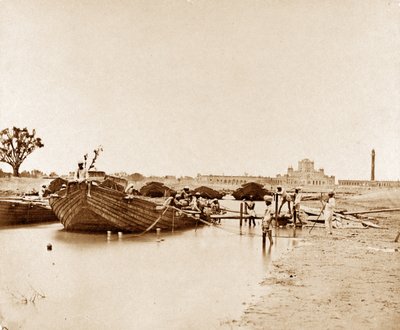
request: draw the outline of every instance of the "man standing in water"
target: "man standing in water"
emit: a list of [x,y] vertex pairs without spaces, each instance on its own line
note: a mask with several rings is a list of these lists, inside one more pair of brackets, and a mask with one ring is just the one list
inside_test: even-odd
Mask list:
[[294,203],[293,212],[293,216],[294,226],[296,226],[296,221],[299,220],[301,226],[303,225],[302,221],[300,217],[300,204],[302,196],[301,189],[300,187],[296,187],[295,190]]
[[249,215],[249,226],[251,226],[253,222],[253,227],[254,226],[256,226],[255,219],[256,215],[255,210],[255,203],[251,194],[250,196],[250,200],[245,202],[245,203],[247,207],[247,212]]
[[265,237],[267,234],[271,245],[273,244],[272,235],[272,211],[273,213],[272,204],[272,200],[273,200],[271,196],[266,195],[264,198],[266,204],[266,208],[262,222],[263,242],[265,242]]
[[328,234],[332,235],[332,224],[334,208],[336,207],[336,202],[334,196],[335,195],[334,191],[330,191],[328,194],[328,200],[324,207],[325,227]]

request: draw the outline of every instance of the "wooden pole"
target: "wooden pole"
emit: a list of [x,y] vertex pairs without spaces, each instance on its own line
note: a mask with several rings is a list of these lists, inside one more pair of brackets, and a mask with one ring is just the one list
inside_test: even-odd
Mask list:
[[388,209],[378,209],[372,210],[360,211],[356,212],[356,211],[347,212],[343,212],[344,215],[352,215],[363,214],[374,213],[389,212],[393,212],[400,211],[400,208],[392,208]]
[[174,222],[175,218],[174,220],[175,216],[175,210],[172,210],[172,232],[174,232]]
[[240,206],[240,227],[242,227],[243,215],[243,204],[241,201]]
[[[246,214],[247,216],[248,212],[247,203],[244,203],[244,212],[243,210],[244,214]],[[247,223],[247,217],[244,219],[245,223]],[[250,225],[250,221],[249,219],[249,223]]]
[[273,194],[275,195],[275,215],[276,227],[279,227],[278,214],[278,193]]

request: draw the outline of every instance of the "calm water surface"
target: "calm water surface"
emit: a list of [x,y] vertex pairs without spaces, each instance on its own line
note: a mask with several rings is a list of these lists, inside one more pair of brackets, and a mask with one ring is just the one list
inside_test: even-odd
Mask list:
[[[261,229],[259,224],[254,228],[243,227],[241,236],[237,220],[227,220],[219,227],[202,227],[182,232],[162,233],[163,241],[158,243],[154,232],[141,237],[124,236],[120,238],[115,233],[109,240],[106,234],[93,235],[65,232],[61,224],[3,228],[0,232],[0,323],[11,329],[214,329],[229,328],[229,320],[238,319],[248,303],[262,292],[259,284],[263,279],[271,261],[283,252],[297,244],[296,240],[280,237],[272,247],[262,248]],[[239,210],[238,202],[224,201],[225,206]],[[280,229],[279,236],[293,236],[292,230]],[[257,212],[263,212],[263,203],[257,203]],[[47,251],[47,243],[52,243],[53,251]]]

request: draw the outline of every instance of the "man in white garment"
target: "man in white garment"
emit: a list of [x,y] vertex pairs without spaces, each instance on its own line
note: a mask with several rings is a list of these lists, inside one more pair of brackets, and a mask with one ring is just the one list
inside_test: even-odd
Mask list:
[[82,182],[88,179],[88,172],[86,168],[84,168],[84,162],[82,161],[78,161],[78,168],[75,173],[74,178],[74,180],[78,182]]
[[335,195],[334,191],[330,191],[328,194],[328,200],[326,204],[324,209],[325,225],[326,230],[331,236],[332,234],[332,223],[334,210],[336,206]]

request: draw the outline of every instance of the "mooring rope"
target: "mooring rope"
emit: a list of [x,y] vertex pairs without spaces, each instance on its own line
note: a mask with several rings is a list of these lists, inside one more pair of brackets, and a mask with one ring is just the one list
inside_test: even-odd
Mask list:
[[[185,212],[186,211],[175,207],[170,207],[172,208],[183,213],[184,213],[190,217],[194,218],[197,221],[199,221],[211,227],[227,232],[241,236],[259,237],[263,237],[263,234],[255,233],[243,233],[241,229],[239,231],[235,230],[229,230],[221,226],[217,226],[213,223],[211,223],[200,218],[198,218],[194,217],[191,213]],[[273,237],[282,238],[298,238],[296,237],[280,235],[273,235]]]
[[142,232],[138,234],[128,234],[124,236],[126,237],[139,237],[143,235],[153,228],[161,219],[162,217],[166,212],[169,208],[169,206],[166,207],[166,208],[158,218],[146,229]]
[[[202,219],[195,216],[191,213],[173,206],[167,205],[165,209],[159,217],[147,228],[142,232],[138,234],[128,234],[124,235],[125,238],[134,237],[138,237],[142,236],[152,229],[162,218],[165,213],[166,213],[168,209],[173,209],[173,210],[184,214],[197,222],[198,221],[210,227],[212,227],[229,233],[234,234],[241,236],[258,237],[263,237],[263,234],[255,233],[244,232],[240,229],[239,231],[235,230],[230,230],[221,226],[217,226],[214,224]],[[295,238],[297,237],[278,235],[274,234],[273,237],[278,238]]]

